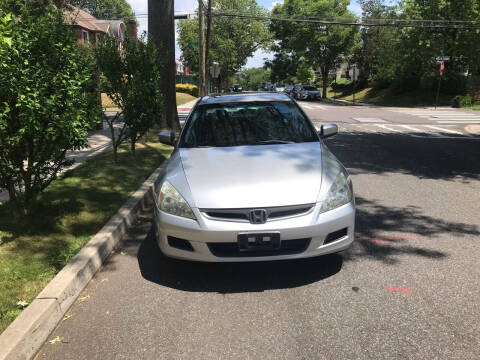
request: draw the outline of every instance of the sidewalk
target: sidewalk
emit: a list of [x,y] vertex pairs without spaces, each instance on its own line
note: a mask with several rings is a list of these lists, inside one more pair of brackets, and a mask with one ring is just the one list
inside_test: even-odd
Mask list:
[[180,125],[183,126],[185,121],[187,118],[191,110],[195,104],[198,100],[199,99],[195,99],[184,104],[178,106],[177,109]]

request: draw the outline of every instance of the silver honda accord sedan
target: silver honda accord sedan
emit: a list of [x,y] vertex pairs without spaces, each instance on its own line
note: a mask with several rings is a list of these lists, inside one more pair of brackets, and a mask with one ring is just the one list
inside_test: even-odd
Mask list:
[[259,261],[303,258],[343,251],[350,247],[354,239],[355,207],[352,184],[348,173],[326,146],[324,139],[337,133],[339,128],[334,124],[324,124],[318,133],[308,118],[293,100],[285,94],[273,93],[240,94],[203,97],[195,104],[177,141],[171,131],[158,134],[162,143],[176,145],[155,189],[155,225],[157,242],[162,252],[169,257],[212,262]]

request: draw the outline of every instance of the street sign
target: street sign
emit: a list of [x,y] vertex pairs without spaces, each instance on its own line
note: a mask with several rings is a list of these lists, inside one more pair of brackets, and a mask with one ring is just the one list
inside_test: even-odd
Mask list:
[[437,62],[446,62],[450,61],[450,56],[438,56],[435,58]]
[[191,46],[198,46],[199,45],[199,41],[190,41],[188,44]]
[[220,67],[218,62],[213,62],[211,67],[210,68],[210,73],[212,77],[216,79],[220,74]]
[[446,62],[442,61],[440,63],[440,76],[442,76],[444,72],[444,67],[445,63]]

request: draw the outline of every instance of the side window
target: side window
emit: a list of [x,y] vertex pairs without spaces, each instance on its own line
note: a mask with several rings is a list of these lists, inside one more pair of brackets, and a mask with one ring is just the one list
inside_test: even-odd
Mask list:
[[89,40],[89,35],[88,31],[82,30],[82,40],[84,44],[88,44]]

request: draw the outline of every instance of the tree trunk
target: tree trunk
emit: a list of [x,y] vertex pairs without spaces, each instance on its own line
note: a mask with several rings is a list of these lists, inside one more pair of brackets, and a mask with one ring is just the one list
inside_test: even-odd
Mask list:
[[131,139],[131,145],[130,150],[133,155],[135,155],[136,141],[136,139],[132,138]]
[[211,39],[211,33],[212,19],[211,12],[212,4],[212,0],[208,0],[208,5],[207,12],[208,16],[207,19],[206,42],[205,51],[205,81],[206,93],[207,95],[210,91],[209,85],[210,81],[210,73],[209,75],[210,67],[210,62],[209,55]]
[[198,16],[199,30],[198,28],[199,36],[199,47],[198,45],[199,53],[199,93],[200,97],[206,96],[205,89],[205,81],[206,77],[205,70],[205,18],[203,0],[198,0]]
[[161,70],[161,82],[160,87],[164,98],[165,108],[165,116],[160,126],[175,129],[180,129],[180,125],[176,105],[175,79],[176,69],[175,63],[174,12],[174,4],[173,0],[148,0],[148,31],[154,38],[158,51],[159,61],[164,64]]
[[25,217],[26,213],[27,213],[24,204],[23,205],[17,196],[17,193],[14,185],[10,182],[8,182],[7,185],[7,189],[9,196],[9,203],[11,204],[13,212],[13,216],[17,219],[19,219]]
[[117,163],[118,158],[117,154],[118,144],[116,140],[115,134],[115,130],[113,124],[113,120],[109,121],[107,120],[111,134],[112,144],[113,153],[114,157],[114,162]]
[[322,67],[322,79],[323,85],[322,83],[323,89],[322,94],[322,98],[325,99],[327,98],[328,79],[328,70],[327,66],[323,66],[325,67]]

